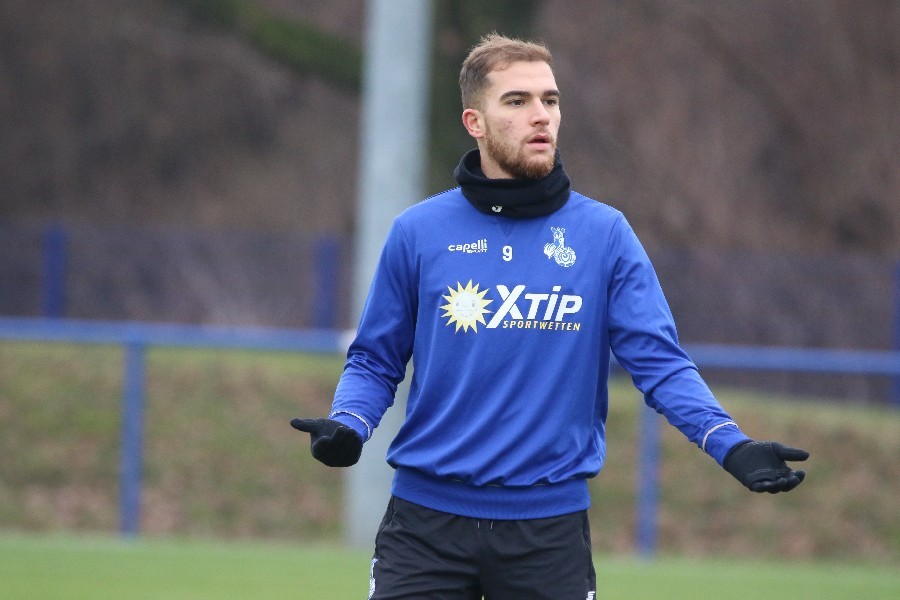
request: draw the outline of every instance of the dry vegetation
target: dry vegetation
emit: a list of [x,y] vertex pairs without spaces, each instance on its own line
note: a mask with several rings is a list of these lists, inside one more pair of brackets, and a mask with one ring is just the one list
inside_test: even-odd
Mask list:
[[[802,250],[847,249],[887,255],[900,251],[900,211],[895,207],[900,187],[898,102],[900,95],[900,10],[893,0],[795,2],[641,1],[550,0],[481,3],[473,0],[436,0],[434,34],[433,162],[430,193],[452,185],[451,168],[471,143],[460,127],[455,75],[468,47],[489,29],[544,39],[552,46],[564,96],[563,157],[579,191],[622,208],[649,242],[681,245]],[[300,4],[278,0],[140,0],[123,5],[107,0],[82,5],[11,0],[0,6],[0,90],[0,192],[3,217],[252,228],[349,234],[352,229],[358,135],[359,93],[347,87],[342,72],[293,70],[291,56],[310,54],[308,36],[359,52],[366,32],[364,0],[309,0]],[[239,7],[255,7],[297,36],[296,48],[273,58],[263,40],[211,9],[234,12]]]

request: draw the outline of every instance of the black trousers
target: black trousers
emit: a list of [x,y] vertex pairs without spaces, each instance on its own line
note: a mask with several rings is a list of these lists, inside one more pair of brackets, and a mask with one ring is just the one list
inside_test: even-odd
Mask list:
[[463,517],[433,510],[393,497],[390,501],[377,535],[370,582],[370,600],[569,600],[595,600],[596,579],[591,554],[589,525],[586,511],[551,518],[520,520],[488,520]]

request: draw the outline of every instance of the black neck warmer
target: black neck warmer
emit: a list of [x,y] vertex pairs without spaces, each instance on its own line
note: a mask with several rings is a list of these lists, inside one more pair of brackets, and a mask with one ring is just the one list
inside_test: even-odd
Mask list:
[[558,150],[556,154],[553,170],[546,176],[539,179],[491,179],[486,177],[481,168],[480,153],[478,149],[474,149],[463,156],[454,174],[464,196],[475,208],[484,213],[519,218],[535,217],[551,214],[563,206],[569,198],[570,181],[562,166]]

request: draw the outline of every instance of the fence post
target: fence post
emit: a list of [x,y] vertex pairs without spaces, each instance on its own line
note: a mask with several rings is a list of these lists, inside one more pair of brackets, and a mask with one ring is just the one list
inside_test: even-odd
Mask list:
[[49,318],[63,318],[65,311],[65,289],[67,262],[68,240],[67,232],[61,224],[52,224],[45,230],[43,240],[43,279],[41,305],[42,303],[42,316]]
[[645,559],[651,559],[655,556],[657,543],[658,500],[659,490],[659,447],[660,427],[657,413],[648,406],[643,405],[639,411],[638,439],[639,449],[637,477],[636,520],[636,549],[639,556]]
[[315,275],[316,279],[314,287],[316,291],[313,318],[315,327],[321,329],[331,329],[336,328],[339,302],[338,290],[340,282],[340,239],[334,235],[322,235],[316,239],[314,252],[315,258]]
[[145,346],[139,342],[129,342],[125,348],[122,413],[121,467],[120,478],[120,533],[128,538],[137,536],[140,526],[140,506],[141,486],[145,359]]
[[[893,339],[893,350],[900,352],[900,260],[895,264],[894,271],[894,316]],[[894,376],[892,380],[891,401],[894,407],[900,407],[900,376]]]

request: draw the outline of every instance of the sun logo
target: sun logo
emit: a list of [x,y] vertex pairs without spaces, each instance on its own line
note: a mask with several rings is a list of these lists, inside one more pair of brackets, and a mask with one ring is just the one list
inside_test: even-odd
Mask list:
[[464,288],[461,283],[457,282],[457,289],[448,286],[449,294],[441,297],[449,303],[440,307],[445,313],[441,317],[450,317],[446,325],[455,324],[455,333],[462,328],[465,333],[471,327],[477,334],[477,322],[486,325],[484,315],[493,311],[484,308],[493,300],[485,300],[484,297],[489,288],[479,292],[479,284],[472,285],[471,279]]

